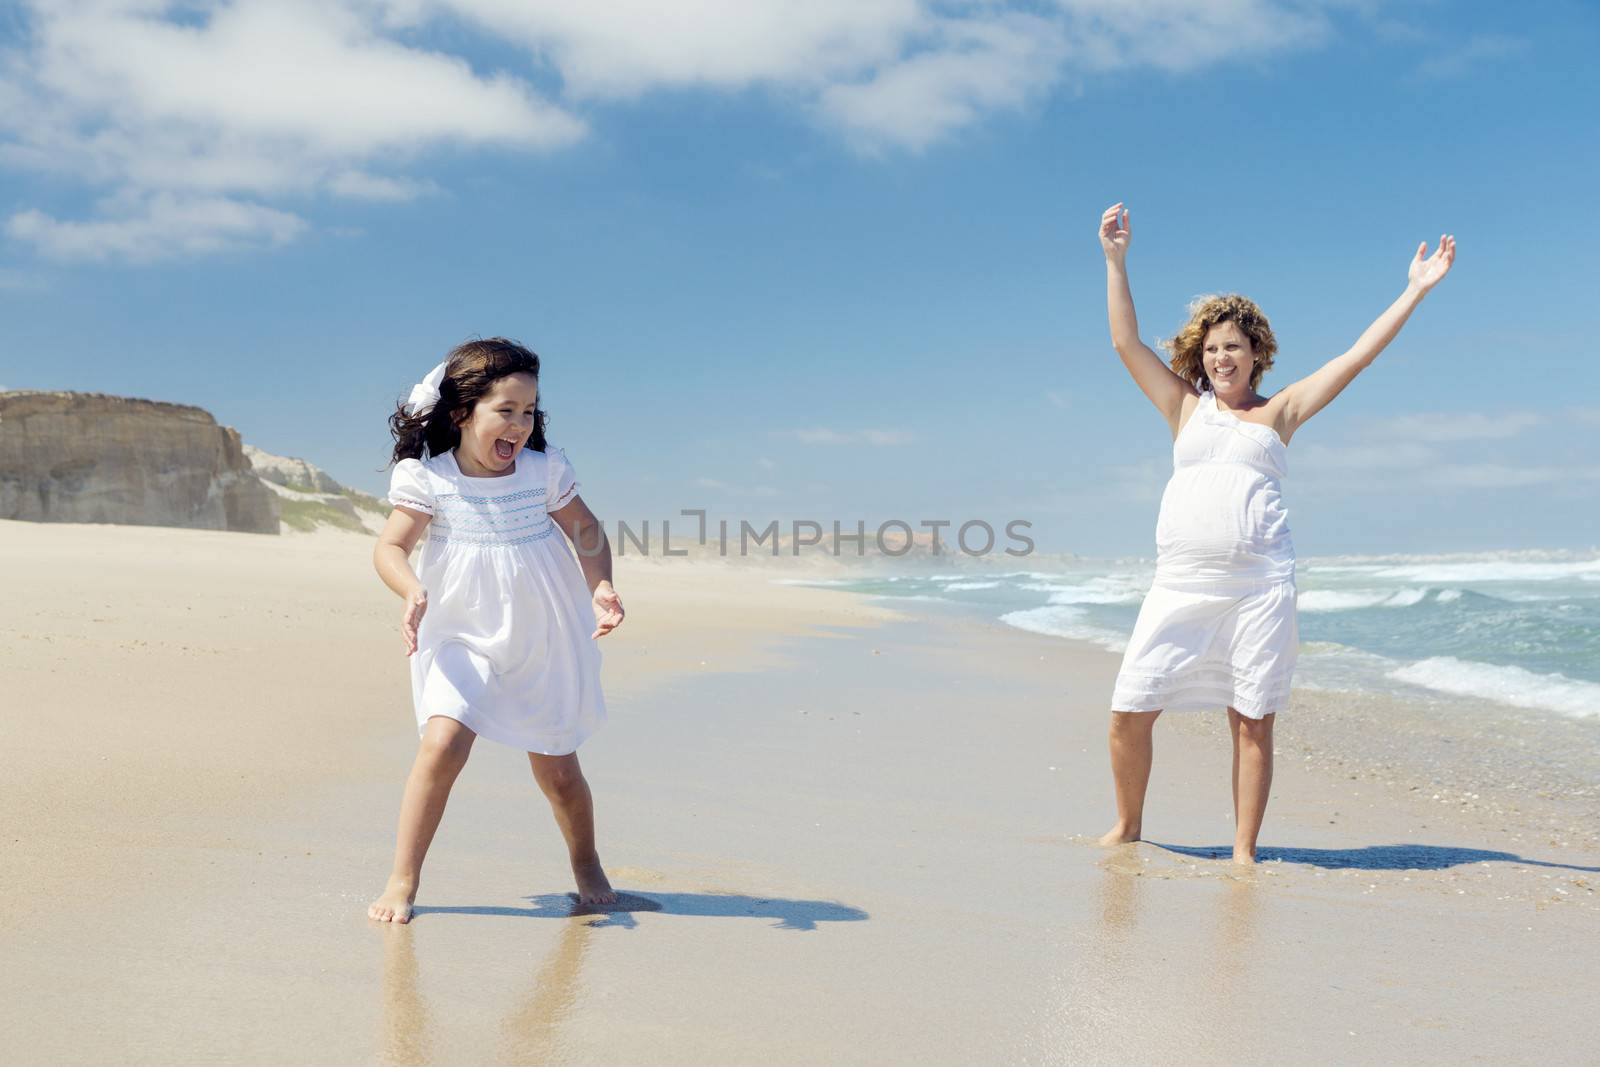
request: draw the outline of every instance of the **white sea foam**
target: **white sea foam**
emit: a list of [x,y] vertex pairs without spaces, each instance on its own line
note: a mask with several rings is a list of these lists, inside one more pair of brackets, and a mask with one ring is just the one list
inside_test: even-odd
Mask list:
[[1434,657],[1416,662],[1390,672],[1390,678],[1442,692],[1465,696],[1481,697],[1517,706],[1559,712],[1577,717],[1600,716],[1600,684],[1569,678],[1560,674],[1540,674],[1520,667],[1496,665],[1447,657]]
[[1389,691],[1395,687],[1387,675],[1401,664],[1395,660],[1351,646],[1331,641],[1304,641],[1301,646],[1301,655],[1294,679],[1295,686],[1312,689],[1348,691]]
[[1535,582],[1569,580],[1600,581],[1600,560],[1564,561],[1534,561],[1503,559],[1485,559],[1472,561],[1428,563],[1382,567],[1368,572],[1377,577],[1433,584],[1454,584],[1478,582]]
[[849,579],[836,580],[832,579],[772,579],[771,584],[790,586],[831,587],[847,586],[857,584],[857,580]]
[[1001,583],[997,581],[966,581],[950,583],[944,586],[944,592],[966,590],[980,590],[998,587]]
[[[1398,590],[1331,590],[1321,589],[1300,591],[1297,598],[1297,606],[1301,612],[1327,612],[1348,611],[1376,607],[1408,607],[1421,602],[1427,595],[1427,589],[1409,588]],[[1460,591],[1446,590],[1458,596]],[[1439,599],[1446,599],[1441,593]]]
[[1024,590],[1050,593],[1049,602],[1056,605],[1137,603],[1143,600],[1150,587],[1150,577],[1115,574],[1076,583],[1058,582],[1025,582],[1018,587]]
[[1001,621],[1015,628],[1035,633],[1091,642],[1116,652],[1126,649],[1126,636],[1084,622],[1085,611],[1061,604],[1041,607],[1010,612],[1001,616]]

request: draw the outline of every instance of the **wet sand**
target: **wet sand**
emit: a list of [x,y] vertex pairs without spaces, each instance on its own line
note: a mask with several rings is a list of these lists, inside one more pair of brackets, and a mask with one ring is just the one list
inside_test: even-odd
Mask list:
[[1116,658],[1098,649],[944,615],[915,616],[838,592],[772,584],[784,571],[703,561],[623,561],[616,578],[631,618],[603,647],[611,722],[582,752],[598,805],[601,851],[624,904],[595,914],[573,908],[561,840],[520,754],[479,741],[431,852],[413,924],[395,928],[364,918],[388,868],[398,796],[416,745],[394,599],[370,571],[370,540],[0,522],[0,678],[0,843],[5,846],[0,907],[0,1043],[23,1062],[764,1062],[1109,1063],[1160,1055],[1185,1062],[1585,1059],[1592,1051],[1590,1019],[1571,993],[1590,986],[1600,857],[1547,806],[1443,803],[1361,747],[1363,709],[1339,694],[1300,694],[1304,727],[1285,715],[1260,867],[1246,871],[1210,857],[1231,841],[1226,738],[1216,717],[1171,717],[1159,727],[1145,843],[1105,852],[1088,842],[1112,821],[1103,711]]

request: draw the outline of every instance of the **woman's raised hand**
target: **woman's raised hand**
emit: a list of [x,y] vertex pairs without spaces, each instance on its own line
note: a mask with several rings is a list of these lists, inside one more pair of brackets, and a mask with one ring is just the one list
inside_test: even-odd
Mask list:
[[1122,202],[1113,205],[1104,212],[1101,219],[1099,235],[1103,250],[1108,259],[1120,261],[1125,257],[1131,240],[1131,216]]
[[1423,293],[1427,292],[1449,272],[1455,257],[1455,240],[1453,235],[1441,235],[1439,244],[1431,256],[1427,256],[1427,241],[1421,242],[1408,270],[1408,281],[1411,286]]
[[419,587],[406,597],[404,605],[401,626],[403,638],[407,647],[407,656],[416,652],[418,641],[418,632],[421,620],[427,609],[427,593],[425,588]]

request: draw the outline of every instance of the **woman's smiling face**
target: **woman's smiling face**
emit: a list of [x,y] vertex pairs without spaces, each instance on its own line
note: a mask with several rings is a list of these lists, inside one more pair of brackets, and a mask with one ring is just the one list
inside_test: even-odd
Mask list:
[[1252,388],[1250,381],[1255,362],[1254,349],[1248,336],[1232,320],[1211,327],[1207,332],[1202,345],[1203,368],[1215,392],[1223,398],[1248,395]]
[[468,417],[459,424],[461,440],[458,450],[478,469],[463,471],[470,477],[487,471],[490,476],[508,472],[533,431],[539,381],[530,373],[517,373],[495,380],[486,394],[478,400]]

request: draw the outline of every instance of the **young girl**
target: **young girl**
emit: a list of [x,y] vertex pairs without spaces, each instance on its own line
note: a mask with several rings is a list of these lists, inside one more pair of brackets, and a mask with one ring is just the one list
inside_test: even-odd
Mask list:
[[1203,299],[1192,306],[1190,321],[1170,344],[1171,370],[1141,341],[1125,267],[1132,220],[1120,202],[1104,211],[1098,231],[1108,268],[1108,313],[1113,344],[1136,383],[1162,414],[1174,438],[1174,474],[1163,495],[1156,533],[1158,556],[1154,582],[1137,618],[1115,686],[1109,741],[1119,820],[1100,842],[1111,845],[1139,840],[1152,754],[1152,726],[1162,711],[1226,708],[1233,740],[1234,862],[1252,864],[1271,783],[1274,715],[1287,706],[1298,647],[1294,553],[1279,487],[1287,471],[1287,445],[1298,428],[1335,398],[1391,342],[1425,295],[1447,274],[1455,258],[1455,239],[1445,234],[1431,257],[1423,241],[1410,264],[1406,290],[1346,352],[1267,398],[1256,390],[1278,347],[1267,320],[1255,303],[1237,294]]
[[[373,557],[383,582],[405,600],[400,628],[411,660],[412,691],[421,744],[402,799],[393,872],[382,895],[368,907],[371,919],[408,923],[423,861],[454,783],[478,735],[524,750],[566,840],[581,902],[600,905],[616,901],[595,849],[592,801],[575,750],[605,719],[596,639],[616,629],[625,613],[611,582],[611,554],[601,524],[577,494],[578,483],[564,453],[544,437],[545,412],[537,406],[539,358],[517,343],[498,338],[462,343],[418,385],[389,421],[395,438],[390,515]],[[412,548],[431,526],[415,573],[408,562]],[[577,562],[554,530],[558,527],[580,550]]]

